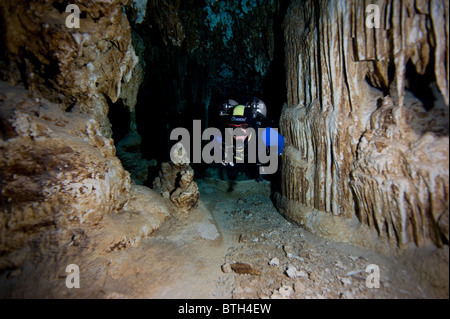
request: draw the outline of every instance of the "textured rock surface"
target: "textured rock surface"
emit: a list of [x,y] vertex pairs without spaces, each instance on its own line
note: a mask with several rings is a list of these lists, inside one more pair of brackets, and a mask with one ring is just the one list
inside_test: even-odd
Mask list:
[[65,12],[67,4],[63,1],[41,1],[31,3],[27,1],[0,1],[0,15],[3,22],[3,38],[6,51],[2,59],[8,63],[2,73],[3,80],[15,83],[22,81],[28,89],[40,91],[50,101],[62,104],[79,112],[92,114],[99,123],[103,135],[111,137],[111,128],[107,117],[108,105],[106,97],[114,103],[119,97],[123,98],[125,104],[132,108],[136,102],[136,85],[143,76],[132,44],[130,26],[121,6],[127,2],[123,0],[103,1],[77,1],[80,11],[80,28],[67,28],[65,22],[69,13]]
[[[134,185],[117,157],[108,116],[109,106],[119,99],[132,111],[135,105],[138,90],[143,74],[131,41],[131,30],[123,10],[126,1],[76,1],[80,11],[80,28],[68,28],[65,23],[69,13],[65,12],[67,4],[62,1],[15,1],[0,1],[0,19],[2,27],[0,62],[0,79],[16,85],[12,86],[2,81],[0,85],[0,239],[0,267],[1,279],[9,278],[12,270],[35,269],[37,274],[44,274],[48,269],[42,268],[43,259],[58,268],[70,250],[75,255],[83,256],[83,249],[93,257],[108,251],[119,250],[136,244],[147,237],[169,217],[168,208],[159,195],[147,188]],[[24,262],[28,263],[27,267],[21,267]]]
[[[365,26],[365,6],[357,1],[292,1],[286,18],[285,27],[288,103],[279,122],[288,145],[282,159],[282,191],[278,198],[278,203],[285,216],[324,236],[365,245],[376,246],[376,238],[395,246],[448,243],[449,163],[448,84],[448,50],[448,1],[377,2],[381,12],[381,29],[370,29]],[[429,89],[429,101],[420,98],[415,81],[424,89]]]
[[186,212],[196,205],[200,196],[197,185],[194,180],[194,170],[187,164],[175,164],[171,162],[165,162],[161,164],[161,170],[158,176],[153,183],[153,189],[162,195],[162,197],[170,199],[173,204],[182,212]]
[[[1,124],[0,147],[0,253],[1,257],[0,270],[17,268],[31,255],[48,255],[59,249],[62,254],[69,243],[79,239],[84,241],[94,230],[104,228],[111,241],[104,244],[114,246],[118,243],[123,243],[124,247],[133,245],[151,234],[170,215],[164,203],[157,199],[158,195],[148,188],[131,185],[129,173],[125,171],[117,157],[112,139],[102,136],[98,123],[89,115],[74,114],[63,110],[62,106],[50,102],[44,99],[30,99],[23,88],[0,82],[0,116]],[[98,252],[107,248],[99,245]]]

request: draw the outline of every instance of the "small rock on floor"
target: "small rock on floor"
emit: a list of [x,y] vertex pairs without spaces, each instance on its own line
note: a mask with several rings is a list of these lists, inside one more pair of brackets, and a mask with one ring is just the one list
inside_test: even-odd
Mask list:
[[222,271],[225,273],[230,273],[232,270],[231,265],[229,263],[225,263],[225,264],[221,266]]
[[276,258],[272,258],[269,262],[269,265],[272,266],[278,266],[279,264],[279,259],[275,257]]
[[231,264],[231,269],[236,273],[241,274],[260,275],[261,275],[261,271],[254,268],[250,265],[248,264],[242,263],[236,262],[238,263]]

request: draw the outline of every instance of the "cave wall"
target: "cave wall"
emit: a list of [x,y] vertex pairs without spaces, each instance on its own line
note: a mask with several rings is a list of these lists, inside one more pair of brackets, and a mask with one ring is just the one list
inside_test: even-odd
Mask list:
[[127,0],[105,1],[74,1],[80,11],[80,21],[79,28],[68,28],[65,23],[69,13],[65,11],[68,4],[61,0],[51,1],[0,1],[3,44],[6,50],[2,54],[2,79],[11,83],[22,83],[31,91],[36,91],[52,102],[63,104],[66,109],[92,114],[99,123],[103,135],[110,137],[112,133],[110,124],[107,117],[109,107],[106,99],[116,102],[120,98],[132,109],[136,103],[137,89],[142,79],[142,71],[131,42],[131,29],[123,8]]
[[0,68],[0,281],[9,277],[27,261],[32,268],[44,264],[53,265],[63,254],[81,255],[85,252],[93,256],[134,245],[157,229],[169,216],[169,211],[161,197],[150,189],[135,185],[117,157],[108,115],[109,103],[119,101],[131,110],[135,105],[142,74],[131,40],[131,29],[123,8],[127,1],[74,1],[80,7],[80,28],[67,28],[65,22],[68,15],[65,11],[67,4],[63,1],[0,1],[1,46]]
[[[378,248],[448,244],[449,187],[448,62],[448,1],[311,1],[292,0],[285,19],[286,63],[288,97],[279,122],[288,143],[282,158],[282,191],[277,196],[278,207],[286,217],[321,235],[335,239]],[[365,27],[366,16],[365,9],[369,2],[379,5],[381,28]],[[427,89],[429,101],[425,101],[417,91],[420,86]]]

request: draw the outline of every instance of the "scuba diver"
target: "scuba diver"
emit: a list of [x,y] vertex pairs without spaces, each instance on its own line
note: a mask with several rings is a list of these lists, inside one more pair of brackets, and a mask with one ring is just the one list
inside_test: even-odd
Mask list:
[[[274,131],[277,134],[276,141],[271,143],[278,143],[278,155],[281,154],[284,144],[284,139],[274,130],[270,128],[274,127],[273,122],[267,118],[267,108],[264,102],[257,98],[253,98],[252,101],[244,105],[240,104],[234,100],[230,99],[223,104],[219,114],[224,120],[219,131],[224,132],[226,127],[234,130],[230,141],[225,141],[227,135],[223,134],[222,146],[223,158],[222,164],[227,167],[227,174],[229,179],[235,179],[239,172],[244,172],[249,178],[254,178],[260,183],[263,179],[261,172],[264,168],[260,162],[258,156],[256,156],[256,163],[249,160],[249,150],[257,154],[256,149],[249,149],[250,143],[255,143],[252,145],[257,145],[259,136],[260,128],[265,128],[262,137],[266,148],[265,152],[268,153],[270,144],[269,139],[269,135],[273,137]],[[232,161],[227,161],[228,158],[232,158]],[[268,135],[266,130],[270,130]]]

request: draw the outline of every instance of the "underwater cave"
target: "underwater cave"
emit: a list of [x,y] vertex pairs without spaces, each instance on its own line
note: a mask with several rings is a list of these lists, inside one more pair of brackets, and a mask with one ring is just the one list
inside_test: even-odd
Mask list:
[[76,0],[71,4],[62,0],[0,1],[0,298],[219,299],[448,299],[449,270],[449,181],[448,0],[397,2],[378,0],[373,5],[363,1],[263,0]]

